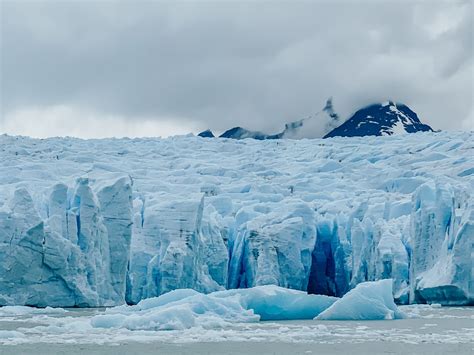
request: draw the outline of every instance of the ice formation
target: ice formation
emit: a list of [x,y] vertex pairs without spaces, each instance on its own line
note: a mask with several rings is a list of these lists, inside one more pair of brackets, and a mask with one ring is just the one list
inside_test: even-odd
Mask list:
[[474,133],[439,133],[426,132],[400,136],[337,138],[322,140],[215,140],[196,137],[177,137],[166,139],[123,139],[85,140],[62,138],[40,140],[0,135],[0,305],[67,306],[107,306],[138,302],[180,288],[190,288],[202,293],[265,285],[273,285],[320,294],[340,297],[362,282],[392,278],[395,301],[400,303],[421,302],[456,305],[473,303],[474,165]]
[[[106,314],[93,317],[91,323],[93,327],[102,328],[125,328],[131,330],[177,330],[191,328],[198,325],[202,327],[216,327],[223,326],[229,323],[246,322],[253,322],[264,320],[311,319],[318,315],[336,302],[337,298],[320,295],[307,294],[306,292],[289,289],[273,285],[267,285],[244,289],[218,291],[208,294],[203,294],[190,289],[180,289],[168,292],[158,297],[151,298],[140,301],[137,305],[116,307],[107,309]],[[391,284],[387,286],[391,297]]]
[[215,298],[226,298],[238,296],[243,307],[251,310],[256,314],[260,316],[260,320],[281,320],[304,319],[312,319],[326,309],[335,302],[338,298],[321,295],[308,294],[307,292],[290,289],[272,285],[267,285],[263,286],[258,286],[246,289],[237,289],[222,291],[218,291],[211,294]]
[[253,310],[243,308],[238,295],[226,297],[215,297],[211,294],[204,294],[188,289],[179,289],[155,298],[146,299],[131,307],[118,307],[109,309],[107,314],[94,316],[91,320],[91,326],[98,328],[125,328],[131,330],[179,330],[191,328],[198,325],[204,327],[218,327],[234,322],[254,322],[259,321],[259,316],[254,314]]
[[339,299],[328,308],[318,315],[315,319],[320,320],[376,320],[399,319],[404,318],[403,312],[399,311],[394,301],[392,291],[392,282],[391,278],[372,282],[364,282],[359,284],[340,299]]

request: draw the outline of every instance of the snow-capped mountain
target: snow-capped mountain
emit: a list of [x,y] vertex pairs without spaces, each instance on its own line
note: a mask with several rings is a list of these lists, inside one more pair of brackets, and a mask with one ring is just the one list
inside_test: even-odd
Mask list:
[[[253,131],[240,127],[235,127],[228,130],[219,136],[219,138],[225,138],[240,139],[251,138],[259,140],[276,139],[286,138],[291,139],[314,138],[326,138],[340,136],[346,137],[357,136],[375,136],[390,135],[406,133],[413,133],[421,131],[434,131],[431,127],[421,122],[415,112],[405,105],[388,101],[384,103],[370,105],[355,112],[351,117],[341,124],[340,116],[335,111],[332,102],[332,98],[328,98],[325,107],[320,111],[308,117],[286,124],[284,130],[279,133],[273,134],[268,134],[257,131]],[[215,137],[211,130],[206,130],[197,135],[201,137]]]
[[408,133],[413,133],[421,131],[434,131],[431,127],[425,124],[421,123],[416,113],[403,104],[388,101],[380,104],[374,104],[361,109],[356,112],[346,121],[341,125],[334,129],[323,137],[326,138],[340,136],[346,137],[361,136],[378,136],[399,134]]
[[[278,139],[286,138],[291,139],[314,138],[321,138],[325,133],[330,131],[340,125],[339,117],[333,109],[332,98],[329,98],[326,103],[325,107],[320,111],[312,115],[296,121],[285,124],[284,130],[275,134],[268,134],[258,131],[252,131],[238,126],[230,129],[221,134],[218,138],[244,139],[247,138],[251,138],[259,140]],[[199,137],[210,138],[215,137],[212,131],[208,129],[198,134]],[[321,130],[321,126],[324,127],[324,131]],[[321,122],[326,122],[322,126]]]

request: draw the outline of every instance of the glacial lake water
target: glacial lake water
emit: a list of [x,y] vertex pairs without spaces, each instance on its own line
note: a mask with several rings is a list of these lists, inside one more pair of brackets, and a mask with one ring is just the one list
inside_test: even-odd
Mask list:
[[185,330],[163,331],[131,331],[124,329],[99,329],[91,327],[89,321],[91,317],[104,311],[103,309],[69,309],[65,311],[22,310],[18,311],[0,308],[0,354],[140,354],[144,353],[169,354],[328,354],[474,354],[474,307],[440,307],[425,305],[401,306],[401,310],[413,318],[398,320],[376,321],[319,321],[309,320],[287,321],[272,321],[253,323],[236,323],[226,326],[206,328],[197,327]]

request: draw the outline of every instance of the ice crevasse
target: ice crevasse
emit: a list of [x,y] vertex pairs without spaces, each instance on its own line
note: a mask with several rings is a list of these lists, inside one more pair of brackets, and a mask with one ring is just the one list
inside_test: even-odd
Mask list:
[[474,219],[474,133],[427,133],[400,136],[268,141],[211,140],[194,137],[177,137],[166,139],[120,139],[86,140],[59,138],[41,140],[0,135],[0,305],[79,307],[137,304],[177,289],[192,289],[199,293],[236,292],[240,289],[266,285],[274,285],[315,294],[340,297],[365,281],[392,279],[394,297],[397,302],[438,303],[450,305],[472,304],[474,299],[473,269]]

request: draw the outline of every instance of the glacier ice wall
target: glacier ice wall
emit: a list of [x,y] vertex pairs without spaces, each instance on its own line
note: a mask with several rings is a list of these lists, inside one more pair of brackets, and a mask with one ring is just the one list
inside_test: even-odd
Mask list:
[[446,304],[455,305],[465,302],[465,300],[473,297],[473,283],[472,276],[473,272],[474,220],[474,212],[472,196],[466,201],[459,201],[455,199],[451,187],[426,184],[419,188],[413,198],[413,209],[411,221],[411,233],[413,237],[411,258],[410,289],[410,297],[413,302],[440,302]]
[[[7,210],[0,213],[0,246],[1,254],[0,303],[5,304],[18,304],[42,306],[63,304],[69,306],[90,306],[111,305],[124,302],[124,277],[126,269],[122,265],[128,263],[130,238],[130,216],[127,220],[127,207],[130,215],[130,203],[121,203],[131,199],[130,184],[123,179],[118,180],[114,185],[99,191],[104,203],[100,206],[96,195],[92,192],[87,178],[80,178],[71,190],[64,184],[55,184],[44,202],[44,218],[40,216],[35,207],[31,196],[25,188],[19,188],[14,191]],[[112,199],[120,200],[120,210],[125,220],[116,219],[116,223],[111,223],[110,219],[116,212],[109,214],[111,202],[109,189],[114,189]],[[129,240],[128,246],[122,242],[124,238]]]
[[398,303],[421,302],[461,305],[474,303],[473,267],[474,245],[474,132],[460,133],[422,133],[390,137],[342,138],[294,141],[212,140],[193,137],[177,137],[166,139],[124,139],[84,140],[65,138],[40,140],[0,135],[0,305],[67,306],[98,306],[134,303],[179,288],[190,288],[206,293],[231,288],[274,285],[332,296],[342,296],[362,282],[392,278],[393,294]]

